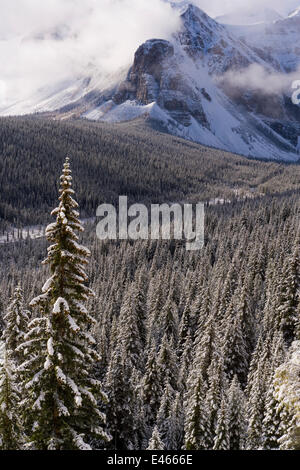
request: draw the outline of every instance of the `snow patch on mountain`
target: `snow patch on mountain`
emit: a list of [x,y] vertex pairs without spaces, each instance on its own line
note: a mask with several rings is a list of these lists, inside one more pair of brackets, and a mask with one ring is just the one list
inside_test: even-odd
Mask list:
[[229,32],[244,41],[253,49],[259,49],[263,51],[277,63],[279,69],[285,72],[289,72],[297,70],[300,66],[300,48],[299,44],[300,32],[300,7],[290,14],[287,18],[281,19],[270,24],[244,25],[227,25],[226,27]]
[[147,105],[142,105],[135,101],[128,100],[120,105],[117,105],[111,100],[98,107],[83,114],[83,117],[90,120],[100,120],[106,122],[114,123],[128,121],[135,119],[144,115],[151,115],[152,110],[155,105],[155,102],[151,103]]
[[292,18],[298,16],[300,16],[300,5],[295,11],[291,12],[288,16],[288,18]]
[[284,18],[275,10],[268,8],[259,9],[251,7],[247,9],[236,10],[228,14],[217,17],[215,20],[222,24],[233,25],[243,25],[266,24],[271,23],[279,20]]
[[76,102],[86,94],[88,89],[89,80],[82,78],[81,79],[64,81],[54,86],[41,89],[33,96],[25,100],[14,103],[8,107],[4,106],[0,107],[0,116],[15,115],[22,115],[48,111],[53,111]]

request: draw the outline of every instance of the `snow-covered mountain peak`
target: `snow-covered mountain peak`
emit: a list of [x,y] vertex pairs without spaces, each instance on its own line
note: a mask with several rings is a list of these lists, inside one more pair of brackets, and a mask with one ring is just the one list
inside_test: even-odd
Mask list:
[[188,30],[193,30],[198,33],[203,32],[203,28],[207,28],[212,31],[221,30],[223,27],[212,18],[206,14],[203,10],[192,4],[188,4],[183,12],[181,13],[181,17],[184,23],[185,28]]
[[[145,115],[162,129],[173,134],[211,146],[229,150],[239,153],[264,158],[268,157],[292,160],[297,158],[295,148],[289,140],[274,131],[264,119],[262,107],[258,105],[256,96],[248,95],[242,90],[232,93],[232,87],[223,88],[220,79],[227,71],[240,72],[255,64],[271,71],[272,66],[252,49],[228,32],[226,28],[218,23],[201,10],[193,5],[186,5],[181,12],[181,27],[171,40],[150,39],[137,49],[133,64],[125,81],[121,83],[110,101],[84,114],[85,118],[111,122],[115,122],[134,119]],[[277,116],[284,113],[281,100],[272,98],[266,106],[266,112]]]
[[[240,74],[247,75],[248,71],[259,67],[268,75],[288,68],[287,52],[282,58],[276,48],[272,51],[278,37],[278,43],[282,49],[284,35],[278,36],[278,29],[283,20],[259,27],[260,43],[253,44],[249,39],[258,40],[257,27],[226,27],[189,2],[176,2],[173,6],[181,17],[180,28],[168,39],[150,38],[137,47],[131,67],[102,81],[99,70],[87,72],[87,76],[66,84],[62,84],[53,92],[41,93],[33,103],[25,102],[7,110],[0,111],[1,115],[21,113],[48,111],[61,118],[77,117],[108,122],[119,122],[144,117],[157,127],[172,134],[210,146],[249,156],[290,160],[298,160],[297,144],[300,133],[300,110],[284,95],[263,92],[263,87],[258,90],[237,84],[234,79]],[[296,63],[296,52],[289,44],[290,59]],[[295,49],[300,34],[293,33],[293,45]],[[260,47],[268,39],[268,47]],[[284,21],[294,21],[293,16]]]

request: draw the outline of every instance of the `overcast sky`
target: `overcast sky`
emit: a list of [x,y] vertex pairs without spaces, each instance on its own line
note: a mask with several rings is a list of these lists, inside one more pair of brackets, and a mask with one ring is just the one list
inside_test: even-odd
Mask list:
[[[125,21],[130,12],[136,17],[136,12],[142,15],[147,13],[148,24],[157,21],[156,14],[159,10],[164,18],[163,11],[167,11],[164,5],[159,8],[157,3],[165,3],[158,0],[41,0],[0,0],[0,36],[4,34],[13,34],[30,30],[33,28],[43,28],[61,22],[69,22],[77,24],[84,21],[93,12],[101,10],[106,19],[109,9],[112,16],[121,15]],[[230,12],[236,9],[250,8],[249,6],[259,9],[266,7],[272,8],[281,13],[285,14],[300,6],[300,0],[192,0],[191,2],[196,4],[205,10],[210,15],[215,16]],[[123,17],[125,8],[128,13]],[[174,0],[179,2],[182,0]]]
[[[70,76],[81,76],[92,62],[100,72],[107,73],[112,72],[131,63],[136,48],[147,39],[154,37],[167,38],[178,28],[179,20],[165,0],[10,0],[0,0],[0,55],[1,59],[0,76],[0,107],[29,96],[42,86],[53,84]],[[194,2],[212,16],[228,13],[234,9],[248,7],[249,3],[244,0],[194,0]],[[287,13],[300,5],[300,0],[251,0],[251,5],[257,4],[257,8],[270,7],[275,8],[282,13]],[[49,35],[45,41],[37,41],[33,38],[40,33],[53,31],[58,26],[68,27],[67,39],[55,42]]]

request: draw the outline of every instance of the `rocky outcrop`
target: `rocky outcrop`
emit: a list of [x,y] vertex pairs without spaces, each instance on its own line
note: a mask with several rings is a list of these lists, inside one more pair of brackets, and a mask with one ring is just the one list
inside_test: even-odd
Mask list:
[[[278,69],[279,65],[268,52],[249,47],[247,43],[233,37],[223,25],[219,24],[198,8],[192,5],[188,5],[181,15],[182,24],[180,30],[175,34],[173,42],[160,39],[152,39],[145,42],[136,51],[133,64],[125,81],[121,83],[113,98],[113,102],[118,105],[130,101],[135,101],[142,106],[155,102],[176,122],[185,127],[190,127],[193,119],[205,128],[210,129],[209,120],[204,111],[203,100],[211,103],[212,99],[205,89],[205,83],[201,84],[201,73],[200,64],[204,65],[211,76],[218,77],[219,85],[230,100],[247,111],[269,119],[278,120],[286,118],[286,110],[285,101],[282,96],[272,95],[265,96],[253,90],[240,89],[223,79],[227,71],[242,71],[254,63]],[[199,70],[199,80],[195,85],[186,72],[186,63],[183,67],[184,58],[183,54],[187,56]],[[291,134],[285,132],[284,137]]]
[[167,62],[174,54],[174,48],[170,42],[164,40],[152,39],[140,46],[136,52],[133,65],[128,74],[127,80],[121,84],[113,100],[118,104],[119,104],[129,99],[136,99],[143,104],[149,104],[157,99],[163,72],[167,67]]
[[257,60],[257,56],[243,43],[231,37],[227,32],[226,28],[218,23],[198,8],[190,4],[182,15],[182,26],[181,31],[176,34],[177,38],[187,54],[195,61],[201,60],[205,60],[208,64],[211,73],[220,75],[229,70],[239,70],[248,66]]
[[177,61],[178,58],[174,57],[174,46],[168,41],[154,39],[156,40],[149,40],[139,47],[135,55],[134,63],[128,74],[127,80],[121,84],[113,100],[116,104],[120,104],[128,100],[136,100],[140,103],[146,105],[152,102],[156,101],[159,106],[167,111],[174,120],[185,126],[190,126],[192,117],[205,126],[209,126],[201,104],[201,100],[198,94],[189,86],[188,81],[178,66]]

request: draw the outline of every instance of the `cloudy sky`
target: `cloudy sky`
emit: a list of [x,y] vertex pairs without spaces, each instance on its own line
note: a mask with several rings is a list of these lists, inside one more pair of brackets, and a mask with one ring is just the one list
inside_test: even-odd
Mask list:
[[[179,25],[178,17],[172,12],[167,0],[8,0],[0,0],[0,55],[1,59],[0,76],[0,108],[30,96],[43,86],[47,86],[69,77],[79,76],[93,63],[102,74],[113,72],[120,67],[126,67],[132,60],[134,52],[141,43],[152,37],[168,38]],[[238,8],[248,7],[249,3],[244,0],[194,0],[194,2],[212,16],[222,15]],[[257,8],[272,7],[285,14],[300,5],[300,0],[251,0],[251,5],[257,4]],[[64,40],[58,41],[53,39],[52,33],[57,30],[63,32]],[[37,39],[41,34],[45,35],[43,41]]]

